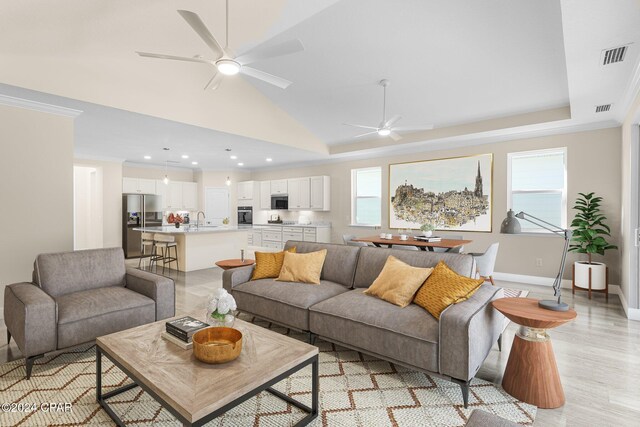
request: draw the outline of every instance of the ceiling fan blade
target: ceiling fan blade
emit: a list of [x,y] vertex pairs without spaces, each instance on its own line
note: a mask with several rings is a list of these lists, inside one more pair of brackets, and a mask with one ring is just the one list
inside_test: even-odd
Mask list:
[[391,128],[390,127],[395,123],[401,119],[402,117],[401,115],[397,115],[393,117],[386,122],[383,127]]
[[369,132],[361,134],[354,136],[354,138],[357,138],[373,134],[376,134],[377,133],[377,129],[376,131]]
[[282,89],[286,89],[292,82],[283,78],[249,67],[242,66],[240,69],[240,73],[244,74],[251,77],[258,79],[278,87]]
[[208,29],[199,16],[195,13],[190,11],[182,10],[178,10],[178,12],[196,32],[215,54],[217,58],[218,58],[224,55],[224,50],[215,38]]
[[411,126],[393,127],[393,131],[399,132],[416,131],[432,130],[434,127],[433,125],[426,125],[424,126]]
[[206,86],[204,88],[205,91],[210,89],[215,91],[218,87],[222,79],[222,77],[220,73],[216,72],[208,82]]
[[343,123],[343,125],[345,125],[359,128],[368,129],[372,129],[376,131],[379,129],[376,127],[362,125],[347,123]]
[[137,54],[143,57],[174,60],[194,62],[202,63],[213,64],[213,61],[202,58],[185,57],[153,53],[143,52],[136,51]]
[[394,132],[392,132],[388,135],[395,141],[400,141],[398,140],[402,139],[402,136]]
[[304,50],[304,46],[299,39],[294,39],[276,45],[263,47],[258,47],[247,51],[234,59],[241,64],[250,64],[257,61],[296,53]]

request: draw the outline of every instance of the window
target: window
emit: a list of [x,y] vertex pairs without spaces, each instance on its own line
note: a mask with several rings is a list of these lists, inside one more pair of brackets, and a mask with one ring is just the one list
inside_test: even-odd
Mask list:
[[352,219],[351,221],[352,225],[358,225],[381,226],[381,167],[374,167],[372,168],[354,169],[351,171],[352,175]]
[[[517,213],[523,211],[550,223],[565,228],[567,227],[567,190],[566,167],[566,147],[552,149],[512,153],[508,153],[508,208]],[[523,232],[546,232],[548,231],[525,220],[520,220]]]

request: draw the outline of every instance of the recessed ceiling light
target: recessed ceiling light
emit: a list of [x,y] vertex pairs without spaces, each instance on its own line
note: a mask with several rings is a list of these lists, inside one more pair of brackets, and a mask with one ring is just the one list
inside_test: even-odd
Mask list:
[[230,159],[235,160],[237,159],[237,156],[236,155],[232,155],[231,154]]
[[241,162],[236,164],[239,166],[243,166],[245,164]]
[[144,159],[148,160],[152,158],[150,157],[152,156],[146,155],[145,154]]
[[267,163],[268,162],[270,162],[274,159],[270,158],[266,158]]
[[190,157],[187,155],[182,155],[181,157],[184,159],[188,159]]
[[194,165],[198,165],[198,162],[196,161],[192,161],[191,164]]

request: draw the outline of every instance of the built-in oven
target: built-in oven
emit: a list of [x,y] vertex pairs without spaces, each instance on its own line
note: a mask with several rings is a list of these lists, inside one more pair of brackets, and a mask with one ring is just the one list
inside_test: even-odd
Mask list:
[[252,207],[250,206],[240,206],[237,208],[238,220],[238,225],[252,225]]
[[274,210],[287,210],[288,208],[288,196],[271,196],[271,209]]

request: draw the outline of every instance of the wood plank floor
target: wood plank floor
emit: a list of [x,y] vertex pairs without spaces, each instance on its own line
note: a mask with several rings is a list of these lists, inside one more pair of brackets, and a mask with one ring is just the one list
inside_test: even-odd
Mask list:
[[[579,314],[575,321],[550,331],[561,377],[566,396],[566,404],[561,408],[550,410],[538,410],[535,426],[640,426],[640,322],[627,321],[617,296],[611,295],[607,304],[603,295],[595,295],[590,302],[584,292],[573,297],[570,290],[564,290],[565,300]],[[176,282],[176,306],[178,314],[197,308],[204,310],[207,295],[221,285],[222,270],[217,268],[186,273],[167,272]],[[516,328],[512,323],[505,332],[502,353],[494,347],[477,376],[496,383],[501,382]],[[547,298],[551,295],[550,288],[505,282],[497,282],[498,286],[531,290],[530,298]],[[5,344],[0,347],[0,363],[22,357],[13,340],[9,347]],[[5,337],[6,330],[2,324],[1,336]]]

